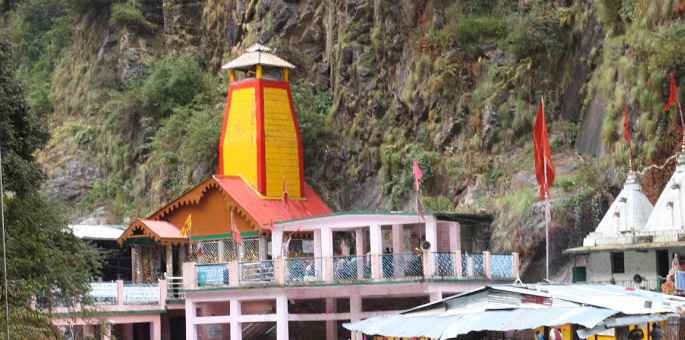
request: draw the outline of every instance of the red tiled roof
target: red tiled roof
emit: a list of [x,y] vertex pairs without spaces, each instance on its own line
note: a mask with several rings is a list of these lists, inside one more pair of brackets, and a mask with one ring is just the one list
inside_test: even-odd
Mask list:
[[232,176],[214,175],[213,177],[220,186],[259,224],[263,226],[273,221],[274,222],[331,214],[332,211],[308,184],[304,183],[303,199],[289,199],[287,205],[280,199],[266,199],[259,196],[256,190],[251,187],[239,176]]
[[117,241],[121,244],[128,239],[139,237],[140,234],[136,235],[136,230],[142,230],[142,236],[149,238],[165,243],[171,242],[175,244],[178,243],[184,243],[187,239],[187,237],[182,236],[179,228],[169,222],[161,220],[137,219],[124,233]]
[[181,233],[180,229],[174,225],[166,221],[155,220],[143,219],[138,219],[160,238],[168,239],[169,238],[184,238]]

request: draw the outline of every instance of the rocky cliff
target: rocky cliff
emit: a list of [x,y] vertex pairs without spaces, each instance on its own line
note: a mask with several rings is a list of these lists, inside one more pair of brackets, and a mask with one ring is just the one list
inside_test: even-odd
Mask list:
[[[556,171],[553,253],[578,244],[587,231],[593,229],[626,170],[628,153],[621,141],[619,111],[625,102],[631,110],[636,160],[644,165],[664,159],[674,148],[679,137],[670,114],[659,113],[666,92],[666,73],[679,71],[684,63],[674,56],[680,47],[670,42],[684,26],[674,23],[680,16],[680,1],[657,0],[648,5],[619,0],[588,1],[422,0],[132,0],[123,2],[104,0],[79,0],[71,11],[41,30],[61,39],[40,43],[47,50],[32,59],[28,49],[20,49],[36,109],[48,117],[53,135],[51,146],[40,156],[51,177],[47,191],[75,206],[74,220],[120,223],[147,213],[216,172],[218,136],[228,80],[219,67],[258,41],[298,67],[293,74],[298,113],[305,138],[307,177],[336,210],[413,209],[411,162],[417,160],[426,175],[422,183],[425,203],[429,210],[493,213],[497,218],[490,245],[496,251],[520,251],[527,265],[541,258],[542,226],[533,170],[531,133],[540,98],[545,97]],[[5,23],[18,43],[36,38],[21,30],[21,24],[32,20],[26,7],[50,4],[52,0],[27,0],[16,5],[5,0]],[[658,189],[664,180],[655,179],[648,186]],[[661,35],[659,47],[648,39]]]

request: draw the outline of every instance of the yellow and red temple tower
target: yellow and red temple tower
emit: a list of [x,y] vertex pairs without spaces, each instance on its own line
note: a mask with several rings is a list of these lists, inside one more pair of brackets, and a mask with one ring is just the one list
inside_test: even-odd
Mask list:
[[[286,188],[289,198],[301,199],[304,191],[304,174],[302,142],[289,83],[289,71],[293,65],[271,53],[270,48],[257,44],[248,49],[246,53],[222,67],[229,70],[231,82],[228,93],[227,105],[220,143],[220,174],[227,176],[240,176],[255,188],[263,198],[280,198]],[[236,81],[236,71],[241,71],[252,77]]]

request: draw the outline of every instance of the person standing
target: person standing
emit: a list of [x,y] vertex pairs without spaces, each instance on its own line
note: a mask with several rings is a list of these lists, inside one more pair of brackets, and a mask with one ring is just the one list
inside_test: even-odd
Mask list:
[[545,339],[542,333],[537,330],[535,331],[536,339],[534,340],[545,340]]
[[645,337],[644,336],[643,330],[638,326],[640,325],[635,325],[635,327],[629,332],[628,337],[629,340],[641,340]]
[[653,322],[653,328],[650,332],[650,337],[651,335],[652,340],[663,340],[665,336],[665,331],[660,325],[660,324],[655,322],[654,324]]
[[550,330],[550,332],[549,336],[550,340],[563,340],[563,337],[559,329],[555,327]]

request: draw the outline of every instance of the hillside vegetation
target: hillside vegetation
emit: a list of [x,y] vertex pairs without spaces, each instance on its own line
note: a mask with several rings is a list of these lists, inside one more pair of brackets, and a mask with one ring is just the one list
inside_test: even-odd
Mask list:
[[[541,96],[545,98],[550,138],[558,173],[552,194],[554,201],[552,241],[556,264],[564,263],[559,250],[578,245],[587,232],[593,229],[620,186],[628,169],[629,151],[623,137],[622,108],[625,103],[630,113],[635,163],[640,167],[663,161],[677,149],[682,135],[676,110],[661,112],[668,98],[668,73],[674,73],[678,83],[685,78],[684,1],[678,0],[520,0],[75,0],[66,5],[57,0],[4,0],[3,19],[21,65],[18,72],[27,84],[29,101],[38,114],[47,119],[53,139],[39,156],[50,178],[45,191],[68,202],[74,221],[124,223],[147,214],[217,171],[219,137],[229,79],[219,68],[257,41],[276,49],[276,53],[297,66],[293,74],[293,90],[305,146],[307,179],[335,210],[413,210],[411,161],[418,161],[425,175],[422,185],[427,210],[495,213],[496,219],[489,246],[496,252],[520,251],[526,267],[545,253],[537,250],[544,236],[533,171],[532,130]],[[670,175],[665,171],[645,174],[642,183],[653,198]],[[540,277],[531,270],[531,280]]]

